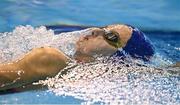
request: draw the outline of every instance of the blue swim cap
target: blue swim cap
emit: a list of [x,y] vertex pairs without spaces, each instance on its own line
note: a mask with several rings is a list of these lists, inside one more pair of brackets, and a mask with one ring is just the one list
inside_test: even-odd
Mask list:
[[151,57],[154,55],[155,51],[154,47],[150,41],[145,35],[145,34],[136,28],[132,27],[133,26],[127,25],[133,29],[133,31],[131,37],[128,41],[125,47],[122,48],[124,49],[120,51],[119,49],[115,54],[112,55],[115,56],[125,56],[125,54],[129,54],[131,57],[144,60],[144,61],[148,61],[150,58]]

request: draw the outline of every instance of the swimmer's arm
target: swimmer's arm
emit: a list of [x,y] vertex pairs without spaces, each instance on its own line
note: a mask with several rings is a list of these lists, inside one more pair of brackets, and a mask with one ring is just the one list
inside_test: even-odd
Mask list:
[[24,79],[23,81],[24,77],[22,76],[25,76],[24,71],[18,68],[18,66],[14,63],[10,63],[12,64],[0,64],[0,90],[4,90],[17,87],[22,86],[20,85],[25,84]]
[[64,54],[60,51],[54,48],[46,47],[42,47],[44,48],[38,48],[34,49],[30,52],[27,54],[21,59],[16,62],[12,62],[9,64],[0,64],[0,90],[4,90],[8,89],[15,88],[31,83],[37,81],[41,79],[46,79],[47,77],[51,77],[56,75],[61,70],[65,67],[66,67],[69,60],[68,60],[69,58]]
[[32,70],[29,69],[27,72],[27,70],[20,67],[19,62],[17,62],[13,63],[15,62],[8,64],[0,64],[0,91],[9,89],[21,87],[21,86],[29,84],[40,79],[44,79],[44,78]]

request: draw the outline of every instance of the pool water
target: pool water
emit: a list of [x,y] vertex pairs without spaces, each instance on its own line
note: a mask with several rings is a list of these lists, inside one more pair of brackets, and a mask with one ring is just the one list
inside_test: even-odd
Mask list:
[[[60,30],[51,31],[52,27],[48,26],[50,25],[67,24],[93,26],[101,26],[116,23],[124,23],[133,25],[140,28],[150,39],[155,46],[156,50],[156,53],[150,65],[146,65],[145,67],[139,67],[133,63],[138,61],[134,61],[130,63],[126,62],[123,64],[108,62],[104,62],[107,58],[98,57],[96,62],[93,63],[81,64],[72,69],[69,69],[68,74],[61,77],[57,76],[35,84],[42,84],[49,87],[44,89],[38,89],[14,93],[4,93],[0,95],[0,104],[80,104],[120,104],[127,105],[125,104],[169,105],[173,104],[176,105],[180,104],[180,76],[175,74],[170,74],[166,71],[173,69],[179,72],[179,68],[168,68],[168,66],[176,62],[180,61],[180,25],[178,24],[180,21],[180,14],[178,13],[180,8],[178,5],[177,0],[167,1],[158,0],[153,2],[141,0],[141,2],[126,0],[125,1],[111,0],[104,2],[98,3],[94,0],[81,1],[79,0],[75,1],[63,0],[55,2],[36,0],[29,1],[23,0],[15,1],[17,0],[2,0],[0,4],[1,9],[0,12],[0,22],[1,32],[9,32],[7,33],[1,33],[0,36],[7,35],[12,36],[10,41],[2,40],[13,45],[9,48],[3,48],[11,52],[18,50],[21,54],[33,47],[48,43],[58,47],[60,45],[54,45],[55,41],[51,43],[51,38],[57,35],[63,36],[62,42],[66,42],[74,38],[64,37],[66,36],[75,34],[67,33],[63,34],[58,32]],[[77,64],[73,61],[69,66],[70,67]],[[48,25],[47,28],[43,26],[38,28],[36,28],[41,25]],[[159,74],[156,68],[162,69]],[[26,25],[28,24],[31,26],[18,26],[19,25]],[[18,56],[18,53],[16,52],[14,56]],[[5,44],[0,42],[2,47]],[[27,40],[21,40],[21,38],[25,38]],[[71,53],[66,48],[67,53]],[[23,37],[29,35],[29,37]],[[23,51],[22,48],[26,48]],[[14,48],[16,49],[9,49]]]
[[108,24],[119,23],[131,24],[132,25],[138,27],[142,29],[165,30],[180,30],[180,24],[178,24],[180,21],[179,16],[180,18],[179,9],[180,11],[179,3],[180,1],[176,0],[166,1],[161,0],[151,1],[142,0],[138,1],[126,0],[110,0],[106,1],[100,0],[98,4],[96,0],[78,0],[74,1],[68,0],[61,0],[54,2],[50,0],[20,0],[1,0],[0,3],[1,10],[0,11],[0,32],[11,31],[18,25],[27,25],[37,26],[44,25],[65,24],[88,25],[99,26],[103,26]]

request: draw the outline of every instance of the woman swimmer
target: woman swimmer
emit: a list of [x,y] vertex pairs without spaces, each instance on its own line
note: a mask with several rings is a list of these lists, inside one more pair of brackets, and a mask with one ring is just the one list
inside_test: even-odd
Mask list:
[[[125,25],[121,25],[117,24],[119,25],[110,25],[106,27],[100,28],[93,28],[90,30],[91,34],[86,36],[80,37],[78,41],[76,43],[76,51],[74,55],[74,59],[75,59],[79,62],[89,62],[94,60],[93,56],[97,54],[97,55],[100,54],[104,56],[112,56],[110,55],[119,56],[123,56],[122,52],[117,49],[122,48],[123,48],[124,51],[133,57],[142,59],[146,61],[149,60],[154,53],[154,49],[152,45],[149,40],[145,37],[143,33],[137,29],[131,26]],[[34,49],[25,55],[23,58],[16,61],[12,61],[11,63],[5,64],[0,64],[0,90],[5,90],[7,89],[19,87],[38,80],[43,79],[54,76],[61,70],[66,67],[70,58],[64,54],[64,53],[57,49],[49,47],[44,46],[44,47]]]

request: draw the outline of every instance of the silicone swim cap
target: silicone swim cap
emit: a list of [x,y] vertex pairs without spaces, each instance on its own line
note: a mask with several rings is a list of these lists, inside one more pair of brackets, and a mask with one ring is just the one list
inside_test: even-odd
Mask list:
[[151,57],[154,55],[155,51],[154,47],[150,41],[145,35],[145,34],[136,28],[132,27],[133,26],[127,25],[133,29],[132,35],[131,37],[128,41],[125,47],[122,48],[124,49],[120,51],[119,49],[115,54],[112,55],[115,56],[124,56],[124,51],[127,55],[128,53],[131,57],[141,59],[145,61],[148,61],[150,58]]

